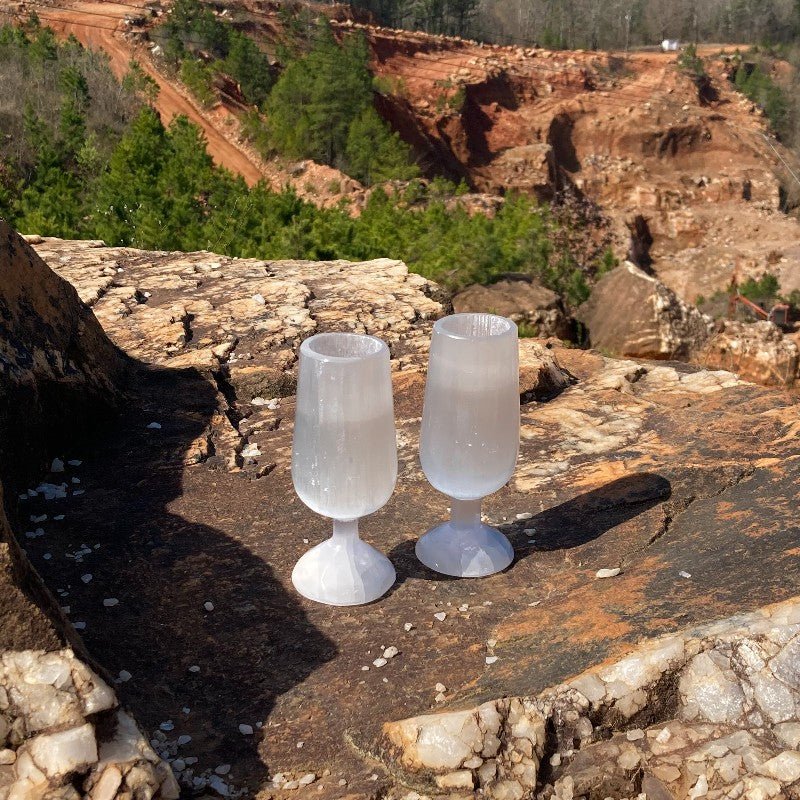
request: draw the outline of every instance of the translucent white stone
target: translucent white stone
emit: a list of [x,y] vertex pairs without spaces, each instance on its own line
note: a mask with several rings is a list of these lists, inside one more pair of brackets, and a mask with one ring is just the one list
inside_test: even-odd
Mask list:
[[741,687],[730,670],[724,670],[705,652],[694,657],[681,675],[679,688],[684,704],[695,703],[703,719],[712,722],[733,722],[743,714],[745,699]]
[[40,734],[29,741],[27,746],[36,765],[49,777],[63,775],[94,763],[98,760],[97,746],[92,725],[88,723],[82,726],[53,734]]
[[115,766],[111,765],[106,768],[92,790],[90,796],[91,800],[114,800],[122,781],[122,775],[119,769]]
[[774,757],[762,765],[759,770],[763,774],[773,778],[784,784],[790,784],[800,779],[800,753],[787,750]]

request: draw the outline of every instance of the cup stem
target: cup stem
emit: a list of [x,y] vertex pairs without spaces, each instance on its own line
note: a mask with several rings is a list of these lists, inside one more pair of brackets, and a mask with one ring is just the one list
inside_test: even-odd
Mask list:
[[358,518],[351,520],[333,520],[333,532],[332,537],[337,540],[342,541],[346,539],[350,539],[359,538],[358,527]]
[[468,500],[462,500],[451,498],[451,522],[455,525],[466,527],[476,527],[481,525],[481,507],[482,499]]

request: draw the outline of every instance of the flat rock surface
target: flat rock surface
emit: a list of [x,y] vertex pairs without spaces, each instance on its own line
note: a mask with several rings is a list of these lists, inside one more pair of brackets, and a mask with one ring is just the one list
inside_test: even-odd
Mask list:
[[[114,675],[131,674],[115,688],[147,732],[171,722],[170,736],[191,735],[181,752],[199,758],[198,771],[230,763],[229,784],[270,796],[269,775],[314,773],[313,797],[365,797],[384,792],[393,779],[373,755],[383,722],[499,697],[534,693],[628,649],[638,640],[791,597],[800,578],[795,501],[799,462],[795,447],[800,418],[791,396],[740,382],[729,373],[698,371],[679,365],[613,361],[592,353],[557,348],[555,355],[571,381],[538,385],[523,395],[521,457],[511,484],[486,501],[484,510],[513,540],[517,559],[505,573],[478,581],[450,580],[423,569],[412,554],[416,537],[445,517],[448,500],[430,487],[419,469],[417,443],[430,319],[447,311],[431,286],[394,261],[367,265],[273,265],[200,254],[148,254],[46,240],[34,246],[88,300],[111,338],[141,362],[140,377],[117,425],[83,452],[64,455],[84,462],[63,474],[70,487],[67,499],[23,501],[25,515],[49,514],[42,535],[23,542],[31,559],[82,629],[89,651]],[[362,535],[391,556],[399,578],[390,595],[364,608],[335,609],[306,602],[293,591],[289,576],[297,557],[328,534],[328,523],[308,510],[293,493],[289,461],[293,420],[292,367],[297,342],[312,331],[349,327],[384,335],[393,349],[400,466],[397,491],[385,508],[362,522]],[[522,342],[523,363],[553,361],[543,342]],[[179,336],[167,337],[176,303],[188,311]],[[391,645],[400,652],[379,668],[372,664]],[[281,311],[277,291],[298,299]],[[293,336],[285,334],[291,317],[303,312]],[[598,580],[597,570],[617,568],[617,576]],[[261,455],[241,455],[253,443]],[[388,290],[396,301],[377,302]]]

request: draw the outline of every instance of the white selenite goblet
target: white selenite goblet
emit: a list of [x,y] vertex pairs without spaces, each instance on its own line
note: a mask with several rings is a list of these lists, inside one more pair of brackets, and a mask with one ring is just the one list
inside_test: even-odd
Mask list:
[[356,605],[371,602],[385,593],[395,581],[395,571],[388,558],[358,537],[358,519],[381,508],[390,498],[397,478],[397,453],[388,345],[375,337],[346,333],[322,333],[305,340],[300,347],[299,367],[292,460],[292,478],[297,495],[312,511],[333,519],[333,536],[305,553],[293,568],[292,581],[298,592],[309,599],[331,605]]
[[416,553],[421,562],[435,571],[458,577],[481,577],[503,570],[513,561],[513,549],[507,538],[496,529],[481,523],[481,499],[501,488],[513,474],[518,454],[520,429],[518,331],[512,320],[490,314],[464,313],[446,317],[435,322],[431,344],[420,443],[422,469],[432,485],[451,498],[451,519],[429,531],[417,541]]

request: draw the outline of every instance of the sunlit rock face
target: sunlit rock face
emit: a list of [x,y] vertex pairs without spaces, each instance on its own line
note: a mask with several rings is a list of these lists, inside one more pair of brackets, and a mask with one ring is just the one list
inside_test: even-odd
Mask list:
[[76,784],[93,798],[144,796],[174,798],[178,797],[178,786],[169,768],[155,753],[127,714],[119,709],[115,694],[108,684],[82,662],[69,649],[57,651],[7,651],[0,658],[0,795],[9,798],[45,797],[72,798],[78,796]]
[[[0,755],[4,778],[99,798],[127,797],[145,773],[143,796],[175,790],[161,761],[167,761],[186,791],[281,797],[492,797],[699,797],[789,794],[800,730],[797,713],[794,596],[798,582],[796,511],[798,410],[790,395],[747,383],[732,373],[665,361],[621,360],[539,339],[520,341],[521,447],[515,476],[484,504],[486,517],[512,540],[516,560],[504,573],[475,582],[447,581],[420,569],[412,548],[420,534],[446,516],[447,498],[431,488],[419,467],[419,432],[431,322],[451,310],[442,291],[393,260],[354,264],[235,260],[208,253],[158,253],[36,238],[33,246],[92,306],[112,344],[123,350],[132,374],[118,419],[77,455],[69,446],[37,459],[39,473],[4,499],[11,519],[1,518],[0,652],[59,654],[68,640],[82,665],[91,664],[79,634],[116,678],[45,661],[30,686],[17,671],[12,683],[36,712],[1,712],[28,732],[18,742],[9,731]],[[365,535],[391,557],[399,582],[383,600],[345,613],[302,601],[291,588],[291,567],[323,529],[295,498],[290,469],[297,348],[304,337],[327,329],[375,333],[390,344],[399,458],[398,488],[387,506],[364,523]],[[149,725],[146,743],[131,718]]]
[[637,797],[640,785],[648,796],[679,797],[780,797],[800,776],[800,725],[796,722],[800,698],[800,601],[794,600],[643,644],[623,659],[590,671],[534,697],[505,698],[471,709],[412,718],[384,725],[386,753],[409,773],[428,777],[435,786],[468,785],[493,798]]

